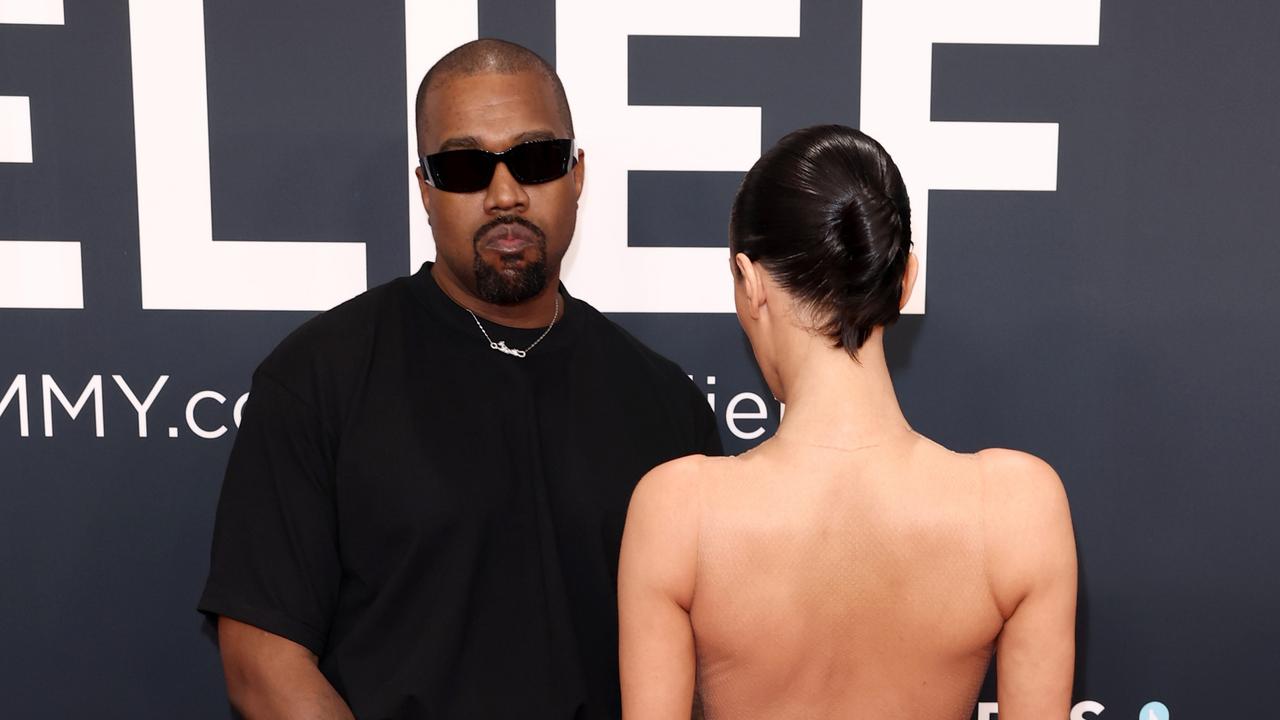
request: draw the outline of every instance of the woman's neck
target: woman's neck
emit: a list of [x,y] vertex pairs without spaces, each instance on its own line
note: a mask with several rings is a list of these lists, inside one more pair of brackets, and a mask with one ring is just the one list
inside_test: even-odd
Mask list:
[[788,357],[780,358],[778,373],[786,411],[776,436],[780,438],[832,447],[861,446],[913,432],[904,417],[894,390],[883,351],[882,330],[877,329],[858,352],[858,360],[854,361],[843,349],[831,347],[830,341],[824,337],[811,335],[794,343]]

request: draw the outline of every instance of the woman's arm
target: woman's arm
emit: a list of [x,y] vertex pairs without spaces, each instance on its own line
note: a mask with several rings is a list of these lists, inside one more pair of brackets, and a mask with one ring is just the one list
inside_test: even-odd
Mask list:
[[706,458],[690,457],[664,464],[647,474],[635,489],[629,507],[622,544],[618,581],[620,666],[623,716],[626,720],[688,720],[692,712],[695,679],[695,650],[689,612],[692,601],[697,562],[698,507],[697,468]]
[[1068,504],[1061,482],[1051,467],[1033,456],[1007,451],[987,451],[984,460],[988,463],[985,488],[989,579],[1005,622],[996,645],[998,701],[1000,720],[1035,720],[1052,717],[1066,717],[1070,707],[1074,666],[1077,569],[1074,538]]

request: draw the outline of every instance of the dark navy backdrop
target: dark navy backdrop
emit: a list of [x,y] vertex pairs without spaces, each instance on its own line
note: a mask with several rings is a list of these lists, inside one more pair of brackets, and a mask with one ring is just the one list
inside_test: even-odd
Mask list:
[[[1276,472],[1270,454],[1280,422],[1277,213],[1280,185],[1278,5],[1267,1],[1104,0],[1097,46],[937,45],[933,51],[932,120],[1060,123],[1056,192],[933,192],[930,205],[928,311],[905,318],[887,338],[906,415],[919,430],[959,450],[1008,445],[1038,453],[1060,470],[1072,502],[1081,559],[1081,652],[1076,693],[1079,717],[1134,718],[1149,701],[1162,701],[1175,719],[1269,717],[1280,641]],[[66,0],[63,24],[0,24],[0,96],[29,96],[33,162],[0,162],[0,238],[80,242],[83,309],[0,308],[0,525],[0,716],[18,718],[226,718],[217,653],[193,608],[203,580],[219,478],[234,434],[233,407],[257,361],[309,312],[142,310],[129,3],[122,0]],[[223,0],[204,3],[214,238],[364,241],[368,284],[379,284],[409,268],[408,215],[419,207],[407,194],[404,4]],[[635,105],[760,106],[763,146],[795,127],[822,121],[858,125],[862,3],[802,0],[800,38],[631,37],[628,46],[629,101]],[[777,405],[764,401],[765,421],[746,417],[767,396],[732,315],[630,313],[613,317],[678,362],[710,393],[723,423],[732,398],[739,417],[722,431],[731,450],[754,443],[738,436],[776,427]],[[718,245],[738,172],[631,173],[627,224],[631,246]],[[481,0],[479,33],[518,40],[555,59],[557,17],[551,0]],[[146,438],[115,374],[142,400],[161,376],[169,376],[149,411]],[[93,394],[73,420],[48,386],[74,400],[101,381],[102,437],[97,437]],[[184,157],[175,156],[170,182],[186,183]]]

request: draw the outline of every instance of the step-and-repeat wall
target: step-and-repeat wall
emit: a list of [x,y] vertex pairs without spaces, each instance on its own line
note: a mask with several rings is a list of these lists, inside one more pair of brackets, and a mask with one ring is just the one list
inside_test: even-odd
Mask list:
[[[780,408],[763,386],[732,314],[724,228],[735,185],[763,148],[793,128],[832,121],[861,127],[887,145],[908,179],[924,276],[907,315],[887,336],[904,411],[917,429],[961,451],[999,445],[1037,452],[1060,471],[1072,502],[1081,562],[1080,655],[1072,719],[1270,717],[1280,638],[1275,434],[1280,428],[1278,241],[1280,9],[1272,1],[1118,0],[419,0],[358,3],[335,0],[0,0],[0,684],[0,716],[16,718],[227,718],[216,647],[194,608],[204,578],[215,501],[253,366],[290,330],[318,311],[418,266],[433,248],[411,181],[410,99],[421,73],[448,48],[481,35],[514,39],[545,55],[563,74],[590,172],[565,283],[684,368],[707,395],[731,451],[749,447],[775,430]],[[995,718],[994,692],[988,684],[975,717]]]

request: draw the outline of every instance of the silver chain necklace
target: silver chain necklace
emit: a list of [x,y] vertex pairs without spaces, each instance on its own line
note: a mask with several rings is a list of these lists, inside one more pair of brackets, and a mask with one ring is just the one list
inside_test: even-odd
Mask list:
[[523,358],[547,336],[558,319],[560,310],[560,302],[558,292],[554,299],[555,303],[553,317],[550,323],[544,331],[534,342],[524,349],[509,348],[504,341],[494,342],[490,337],[476,315],[468,308],[463,307],[471,316],[489,344],[490,348],[496,351],[519,358]]

